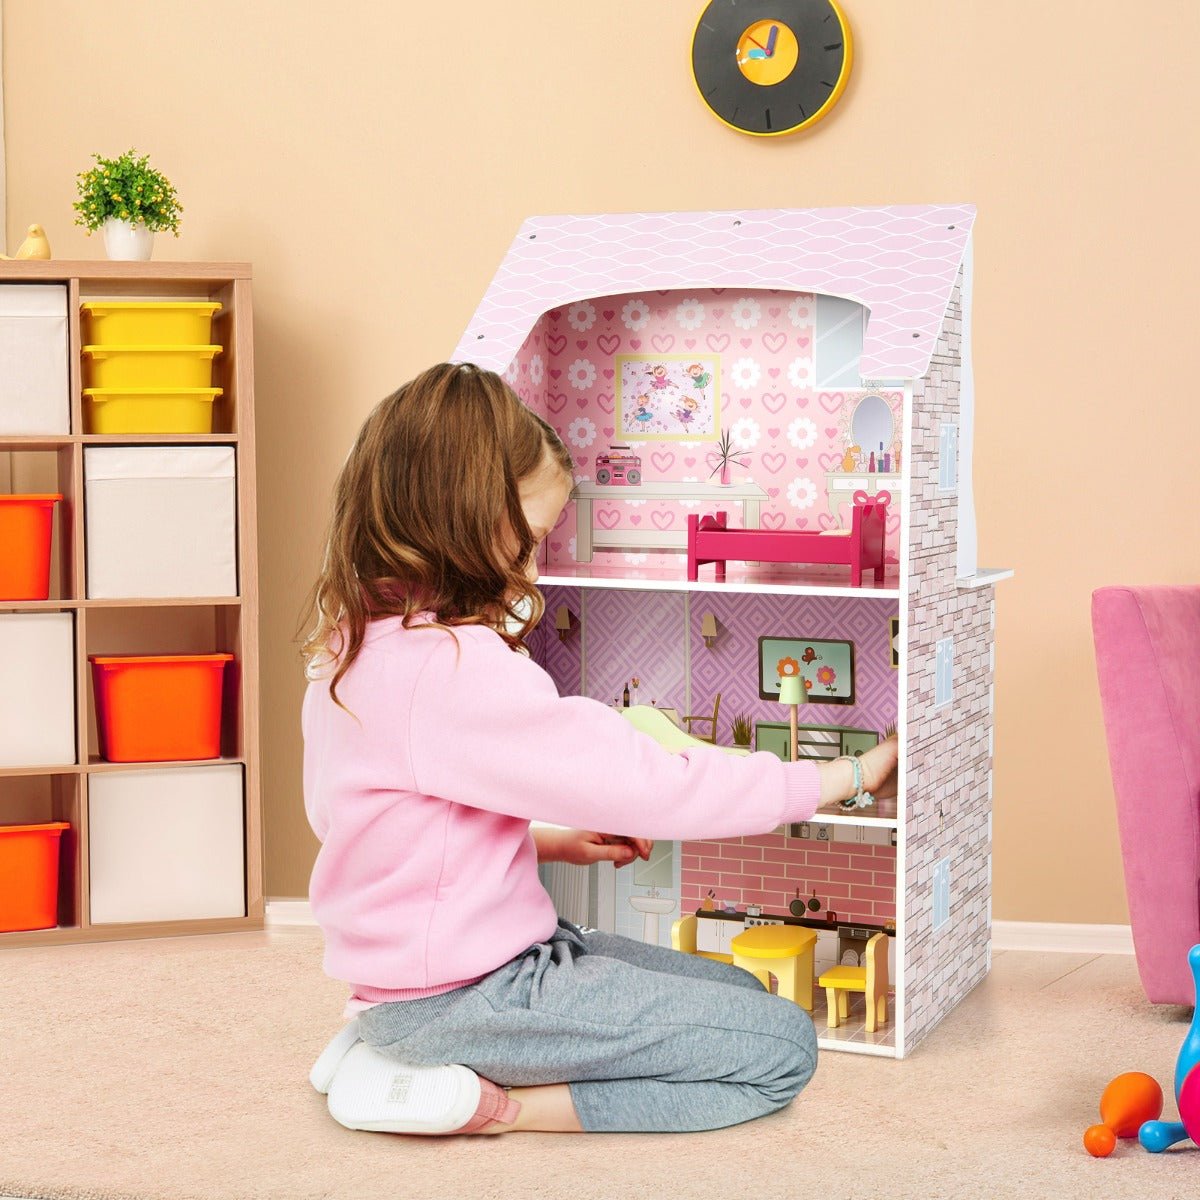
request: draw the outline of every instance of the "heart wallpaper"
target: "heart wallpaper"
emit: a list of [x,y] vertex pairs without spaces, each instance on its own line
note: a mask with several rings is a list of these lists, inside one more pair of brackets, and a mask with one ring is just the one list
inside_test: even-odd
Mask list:
[[[726,432],[733,455],[728,482],[756,484],[762,491],[760,524],[765,529],[822,531],[848,526],[848,506],[829,503],[828,478],[847,467],[855,405],[866,395],[881,395],[892,413],[892,437],[884,444],[860,447],[852,466],[865,469],[872,453],[900,469],[903,391],[899,389],[823,390],[816,387],[815,297],[811,294],[758,289],[702,288],[634,293],[579,301],[545,312],[504,374],[521,398],[555,427],[575,459],[577,484],[596,480],[596,457],[621,443],[641,458],[641,481],[716,486],[720,481],[717,439]],[[640,497],[637,486],[615,486],[593,504],[595,530],[629,529],[681,535],[689,512],[728,508],[730,526],[742,525],[741,503],[714,493],[669,501]],[[681,554],[651,544],[635,550],[595,549],[597,564],[679,568]],[[571,502],[546,544],[543,571],[576,564],[576,514]],[[899,504],[888,520],[888,562],[897,561]],[[639,385],[622,399],[622,370]],[[715,415],[720,426],[710,434],[692,435]],[[659,436],[637,438],[639,419]]]

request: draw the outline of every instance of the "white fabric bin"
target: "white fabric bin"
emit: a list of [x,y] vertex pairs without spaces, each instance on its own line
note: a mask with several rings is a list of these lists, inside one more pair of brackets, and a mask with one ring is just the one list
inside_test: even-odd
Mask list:
[[88,598],[175,597],[222,597],[237,595],[235,450],[230,446],[167,447],[163,446],[127,447],[86,447],[84,455]]
[[90,912],[92,924],[223,918],[245,916],[243,769],[239,764],[219,766],[90,774],[88,785]]
[[74,619],[72,613],[30,613],[26,614],[0,614],[0,767],[68,765],[76,762]]
[[60,284],[0,284],[0,435],[70,433],[69,394],[67,288]]

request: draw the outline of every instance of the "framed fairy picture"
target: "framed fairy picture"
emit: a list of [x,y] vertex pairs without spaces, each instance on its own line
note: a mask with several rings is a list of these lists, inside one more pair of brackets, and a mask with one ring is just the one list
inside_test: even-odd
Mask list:
[[851,641],[769,637],[759,637],[760,679],[760,699],[778,701],[782,677],[789,675],[800,675],[804,682],[808,703],[853,704],[855,700],[854,667],[854,645]]
[[661,354],[652,356],[616,355],[617,387],[616,409],[617,433],[623,439],[658,440],[700,440],[715,436],[720,430],[719,356]]

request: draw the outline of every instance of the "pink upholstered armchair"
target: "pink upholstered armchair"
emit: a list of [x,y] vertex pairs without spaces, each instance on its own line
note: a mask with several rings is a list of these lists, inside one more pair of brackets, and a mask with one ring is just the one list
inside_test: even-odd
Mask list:
[[1200,586],[1104,587],[1092,593],[1092,618],[1100,691],[1115,797],[1125,880],[1137,963],[1144,990],[1151,1003],[1193,1004],[1193,981],[1187,962],[1188,948],[1200,942]]

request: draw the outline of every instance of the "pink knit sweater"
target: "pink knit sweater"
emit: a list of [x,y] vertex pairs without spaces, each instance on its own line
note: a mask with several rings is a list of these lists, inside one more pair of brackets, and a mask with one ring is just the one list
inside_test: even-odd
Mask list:
[[398,617],[371,622],[361,652],[337,688],[349,713],[333,704],[326,679],[311,680],[303,703],[304,795],[308,820],[322,844],[310,880],[311,909],[325,936],[325,973],[353,985],[348,1014],[381,1001],[430,995],[474,982],[556,931],[556,912],[538,877],[530,820],[651,839],[715,838],[769,832],[781,823],[811,819],[819,799],[818,770],[812,763],[785,764],[770,752],[737,757],[706,746],[672,754],[598,700],[559,695],[551,677],[526,655],[512,651],[494,631],[476,626],[457,627],[458,650],[448,632],[423,624],[405,631]]

